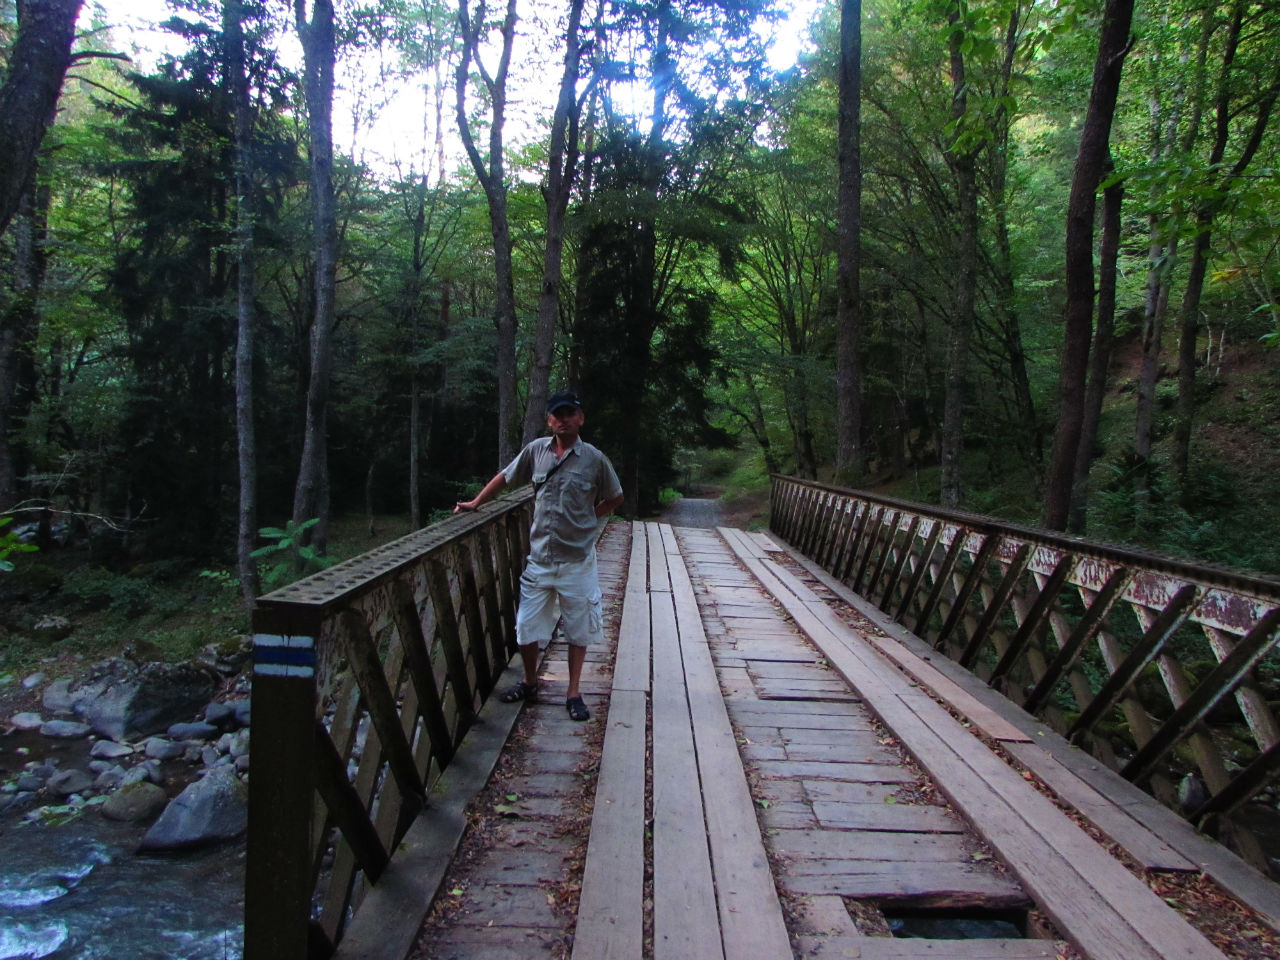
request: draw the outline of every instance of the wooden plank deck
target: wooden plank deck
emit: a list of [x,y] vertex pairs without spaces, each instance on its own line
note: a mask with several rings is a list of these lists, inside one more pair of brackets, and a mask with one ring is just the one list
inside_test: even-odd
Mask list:
[[[564,658],[553,649],[544,671],[543,702],[526,707],[517,727],[516,761],[490,793],[515,814],[460,861],[412,955],[419,960],[521,957],[584,960],[782,960],[786,957],[981,960],[1061,957],[1068,941],[1077,956],[1099,960],[1215,960],[1223,955],[1020,775],[989,743],[1069,787],[1081,809],[1147,868],[1180,871],[1200,865],[1140,826],[1144,812],[1128,797],[1124,808],[1074,775],[1065,757],[1034,756],[1042,736],[891,630],[858,628],[809,587],[819,579],[764,535],[614,523],[601,546],[601,579],[607,590],[609,648],[591,652],[583,688],[594,717],[587,725],[568,721],[561,706]],[[961,940],[890,937],[887,916],[929,910],[1024,918],[1025,937]],[[603,743],[595,777],[580,762],[590,742]],[[574,915],[558,910],[558,902],[580,886]]]

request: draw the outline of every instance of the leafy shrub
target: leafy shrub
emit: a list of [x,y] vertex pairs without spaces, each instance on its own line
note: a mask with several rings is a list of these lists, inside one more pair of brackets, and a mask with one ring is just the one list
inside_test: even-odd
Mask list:
[[251,556],[258,560],[271,559],[261,570],[262,585],[268,590],[274,590],[291,582],[304,574],[321,570],[333,565],[336,561],[318,553],[308,544],[302,543],[302,534],[318,523],[320,518],[311,518],[297,525],[290,519],[284,528],[265,527],[259,530],[259,535],[270,542],[252,552]]
[[55,568],[39,561],[26,561],[15,564],[12,572],[0,576],[0,601],[10,602],[17,600],[29,601],[56,591],[62,586],[64,576]]
[[101,567],[82,567],[72,571],[67,577],[60,593],[87,611],[108,610],[125,618],[135,618],[151,610],[157,600],[157,594],[149,582],[132,577],[115,574]]
[[12,521],[14,517],[0,517],[0,574],[14,571],[14,563],[7,558],[13,554],[36,551],[38,547],[24,542],[13,532],[4,530]]

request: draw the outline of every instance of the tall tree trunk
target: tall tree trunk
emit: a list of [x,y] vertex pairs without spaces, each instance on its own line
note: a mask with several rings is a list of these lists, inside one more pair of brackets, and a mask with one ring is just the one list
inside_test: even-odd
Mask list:
[[[1017,430],[1016,446],[1025,462],[1031,466],[1038,483],[1042,481],[1043,459],[1043,441],[1036,414],[1019,316],[1015,306],[1016,290],[1008,211],[1008,172],[1011,149],[1010,112],[1001,106],[994,123],[997,131],[993,149],[988,153],[990,200],[995,238],[994,282],[997,293],[996,307],[1009,367],[1009,382],[1012,389]],[[1009,98],[1023,23],[1023,9],[1016,7],[1011,10],[1005,33],[1005,53],[1002,63],[998,93],[1001,98]]]
[[248,610],[253,610],[260,588],[256,559],[252,558],[257,529],[256,478],[257,474],[253,379],[255,340],[255,297],[256,293],[252,141],[253,119],[245,60],[246,55],[243,30],[244,5],[242,0],[223,0],[223,31],[227,48],[227,66],[234,103],[237,298],[237,335],[235,361],[235,379],[239,501],[237,529],[237,565],[243,600]]
[[959,5],[953,5],[948,17],[952,29],[949,40],[950,66],[953,93],[952,110],[955,136],[947,158],[957,189],[957,230],[954,236],[956,256],[952,304],[952,318],[948,348],[943,424],[940,446],[941,474],[941,505],[954,508],[963,502],[962,475],[962,457],[964,442],[964,413],[970,342],[974,322],[979,248],[976,164],[976,151],[959,145],[967,110],[967,88]]
[[50,201],[49,188],[35,184],[31,187],[20,200],[12,238],[13,254],[13,285],[0,310],[0,511],[14,506],[19,500],[20,477],[27,472],[29,465],[28,451],[18,435],[36,398],[37,382],[35,363],[35,348],[40,326],[39,302],[46,275],[47,218]]
[[[1134,430],[1134,453],[1137,461],[1134,480],[1135,510],[1144,514],[1144,506],[1150,499],[1152,446],[1155,417],[1155,390],[1158,382],[1163,341],[1163,330],[1170,294],[1170,277],[1177,250],[1177,237],[1172,227],[1177,217],[1165,218],[1153,212],[1148,218],[1149,246],[1141,340],[1142,352],[1136,390],[1136,404]],[[1151,144],[1148,156],[1153,167],[1165,160],[1175,144],[1183,92],[1179,87],[1174,94],[1172,106],[1164,116],[1158,91],[1152,94],[1149,101]],[[1192,115],[1187,136],[1193,137],[1199,125],[1199,91],[1210,34],[1208,23],[1213,19],[1205,15],[1197,61],[1195,87],[1197,94],[1192,103]]]
[[[469,160],[486,196],[494,248],[495,292],[495,326],[497,330],[498,416],[498,462],[503,466],[514,456],[517,425],[516,398],[516,341],[517,325],[503,148],[507,77],[512,53],[517,17],[515,0],[508,0],[505,18],[501,27],[502,44],[498,68],[491,76],[479,58],[486,26],[483,4],[474,20],[466,0],[459,0],[459,25],[462,38],[462,50],[455,76],[456,108],[460,136]],[[466,93],[473,62],[487,91],[491,116],[487,159],[482,157],[475,143],[466,109]]]
[[335,49],[334,9],[331,0],[313,0],[311,22],[306,17],[306,0],[295,0],[295,21],[304,49],[306,98],[309,126],[309,143],[315,267],[315,310],[310,333],[310,377],[308,382],[304,442],[293,507],[293,519],[296,525],[317,516],[321,521],[312,528],[310,539],[320,553],[326,548],[329,492],[327,454],[327,415],[335,309],[337,253],[336,200],[333,182],[332,105],[334,85]]
[[860,209],[861,187],[860,119],[861,77],[861,0],[842,0],[838,94],[838,177],[837,321],[836,325],[837,347],[836,390],[837,398],[837,445],[836,468],[841,477],[852,480],[861,470],[861,369],[858,355],[860,327]]
[[1085,398],[1081,432],[1075,467],[1070,523],[1073,532],[1082,533],[1086,530],[1088,479],[1096,448],[1099,423],[1107,385],[1115,323],[1116,288],[1121,231],[1121,216],[1124,191],[1122,182],[1116,182],[1105,188],[1099,258],[1099,286],[1097,300],[1097,318],[1090,356],[1090,366]]
[[1064,347],[1060,369],[1058,421],[1044,503],[1044,523],[1049,529],[1064,530],[1070,515],[1073,480],[1084,415],[1084,400],[1094,305],[1094,287],[1092,245],[1097,191],[1109,153],[1109,137],[1119,88],[1123,61],[1128,52],[1134,0],[1106,0],[1092,87],[1070,190],[1066,231],[1066,301],[1064,321]]
[[[1140,461],[1148,461],[1152,454],[1156,386],[1158,382],[1163,328],[1170,294],[1169,273],[1171,263],[1176,253],[1176,238],[1172,238],[1165,244],[1153,217],[1151,231],[1152,239],[1149,252],[1150,264],[1148,271],[1142,330],[1142,353],[1136,395],[1134,450]],[[1138,485],[1144,490],[1149,489],[1149,471],[1144,469]]]
[[528,391],[528,404],[525,412],[521,443],[528,443],[540,435],[546,423],[545,406],[548,395],[556,322],[559,314],[565,223],[569,201],[578,168],[580,103],[577,96],[577,86],[580,70],[580,28],[583,0],[570,0],[564,64],[551,132],[547,179],[543,194],[547,209],[547,226],[542,275]]
[[4,232],[29,186],[36,166],[38,152],[46,131],[52,124],[65,73],[71,63],[75,26],[82,0],[18,0],[16,37],[7,62],[3,84],[0,88],[0,142],[5,146],[0,152],[0,233]]

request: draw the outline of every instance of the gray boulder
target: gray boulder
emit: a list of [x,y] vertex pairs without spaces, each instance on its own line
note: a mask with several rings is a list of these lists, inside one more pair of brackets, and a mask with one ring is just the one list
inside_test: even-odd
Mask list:
[[100,665],[79,689],[72,687],[73,696],[83,689],[88,695],[77,701],[76,708],[98,733],[114,740],[135,740],[150,734],[166,730],[173,723],[189,719],[199,713],[217,690],[221,679],[211,667],[194,662],[173,664],[154,662],[138,665],[126,660],[117,659]]
[[165,807],[167,796],[162,788],[149,782],[144,781],[126,785],[110,796],[102,805],[102,814],[109,819],[124,822],[137,822],[149,819]]
[[144,850],[174,850],[206,845],[236,838],[243,834],[247,826],[247,808],[248,792],[230,767],[214,767],[201,779],[192,783],[170,802],[158,819],[143,838],[140,847]]

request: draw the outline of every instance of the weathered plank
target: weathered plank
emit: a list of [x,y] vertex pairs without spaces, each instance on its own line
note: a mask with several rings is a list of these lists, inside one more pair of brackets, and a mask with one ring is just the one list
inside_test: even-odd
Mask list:
[[771,845],[775,851],[790,857],[802,858],[804,862],[792,864],[790,868],[805,872],[819,872],[810,868],[811,864],[851,860],[879,860],[895,862],[908,862],[952,860],[957,862],[971,860],[978,849],[976,844],[959,835],[916,832],[881,833],[869,831],[791,830],[777,830],[771,837]]
[[886,804],[816,800],[811,805],[812,812],[821,825],[833,828],[880,831],[929,832],[963,832],[966,828],[964,824],[950,815],[944,807],[930,805]]
[[573,954],[574,960],[640,960],[643,949],[643,901],[645,806],[646,697],[643,691],[615,690],[611,696],[578,913]]
[[650,684],[650,624],[648,590],[648,544],[644,524],[633,522],[631,550],[618,639],[612,686],[614,691],[627,690],[648,691]]
[[820,874],[799,874],[790,870],[782,882],[789,893],[830,894],[883,901],[909,901],[913,907],[956,908],[1024,908],[1031,905],[1030,899],[1017,882],[989,872],[973,870],[973,866],[948,862],[929,864],[926,870],[919,864],[896,864],[879,861],[842,861],[845,871]]
[[[652,705],[653,885],[654,960],[688,960],[723,957],[715,896],[698,773],[675,614],[664,562],[659,580],[668,590],[651,592],[653,679]],[[651,582],[657,566],[657,562],[650,568]]]
[[737,960],[772,960],[790,955],[789,938],[733,732],[719,686],[686,567],[679,555],[668,555],[668,559],[692,722],[715,880],[725,956]]

